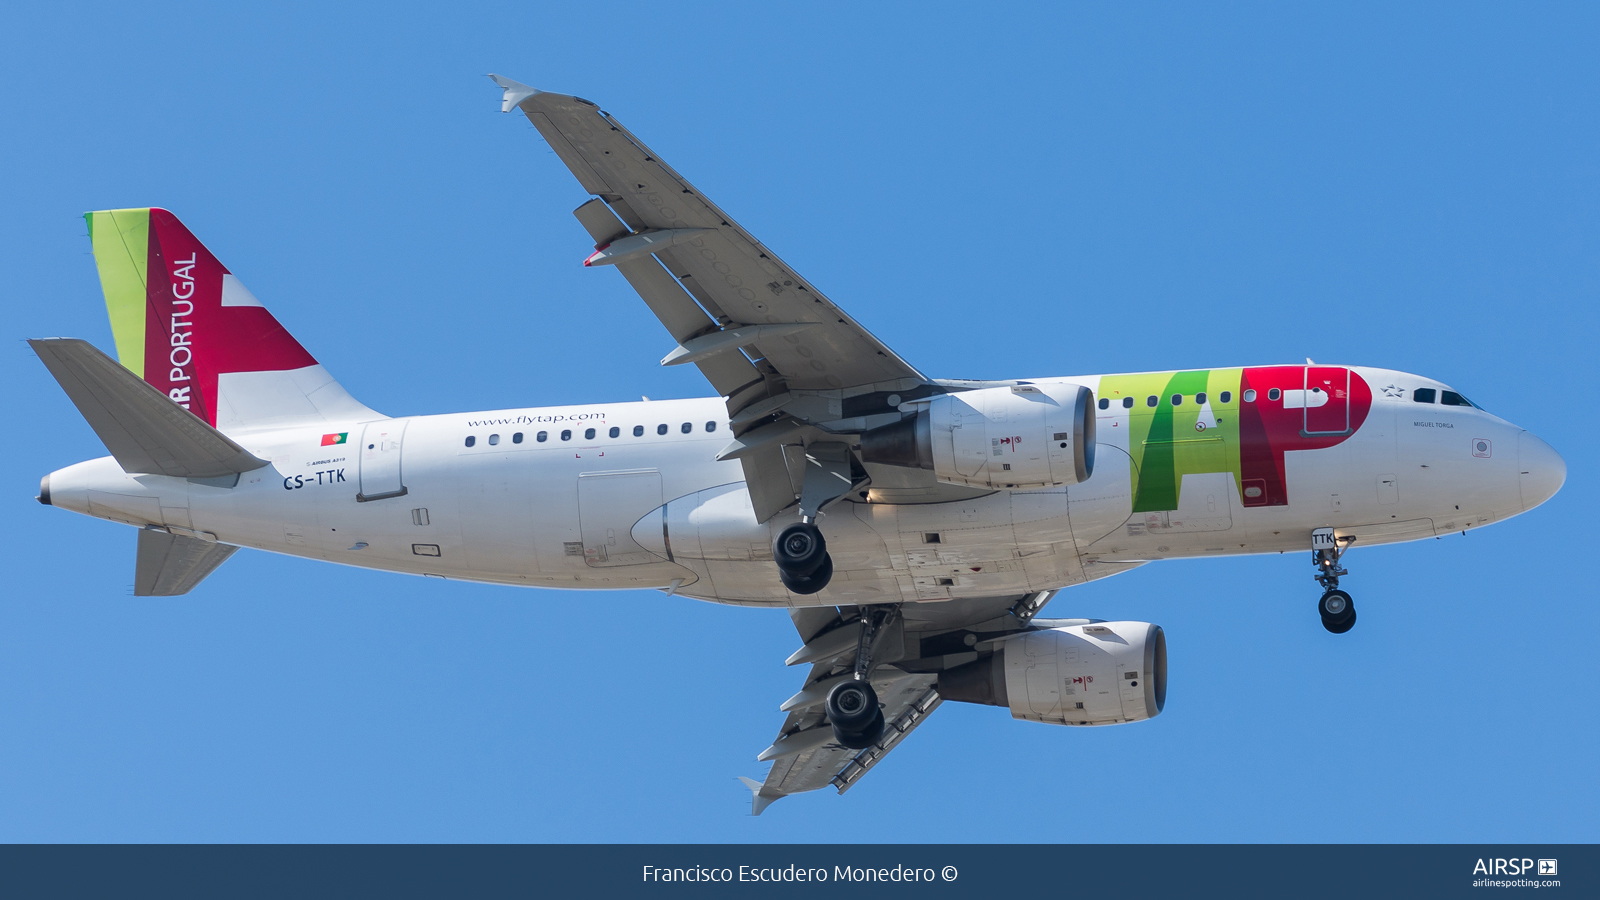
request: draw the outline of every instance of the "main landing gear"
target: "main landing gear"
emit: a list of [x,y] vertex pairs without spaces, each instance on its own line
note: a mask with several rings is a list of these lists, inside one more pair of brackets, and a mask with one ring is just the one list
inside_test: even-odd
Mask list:
[[1318,603],[1318,610],[1324,627],[1331,633],[1342,634],[1352,629],[1356,621],[1356,612],[1351,595],[1339,588],[1339,578],[1349,573],[1340,564],[1341,558],[1355,540],[1354,536],[1335,537],[1333,528],[1318,528],[1312,532],[1313,561],[1318,570],[1315,580],[1325,589]]
[[879,634],[898,612],[894,607],[862,606],[862,627],[857,649],[853,678],[840,682],[831,689],[825,701],[825,714],[832,727],[836,742],[850,749],[860,750],[874,745],[881,737],[885,728],[885,719],[875,691],[868,680],[873,664],[872,655]]
[[773,558],[779,570],[779,577],[786,588],[797,594],[807,595],[816,593],[826,587],[833,573],[833,564],[826,550],[826,543],[820,530],[810,520],[788,526],[782,530],[774,541]]
[[774,540],[773,555],[781,581],[791,592],[804,595],[814,594],[826,588],[833,573],[833,564],[821,532],[814,523],[824,507],[864,485],[855,481],[853,458],[849,445],[842,442],[818,441],[805,446],[805,474],[799,501],[800,522],[784,528]]

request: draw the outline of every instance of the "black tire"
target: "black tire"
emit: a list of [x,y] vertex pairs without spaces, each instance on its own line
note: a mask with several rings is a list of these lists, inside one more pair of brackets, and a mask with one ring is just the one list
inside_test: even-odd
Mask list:
[[773,557],[780,570],[789,575],[799,577],[809,576],[823,564],[827,557],[825,539],[815,524],[797,523],[784,528],[773,542]]
[[802,595],[814,594],[825,588],[831,579],[834,570],[831,558],[825,554],[821,565],[814,570],[809,576],[792,576],[783,570],[779,570],[780,580],[789,591]]
[[875,744],[881,737],[885,728],[885,721],[880,709],[868,726],[860,731],[850,732],[842,731],[837,725],[833,726],[835,740],[844,747],[855,750],[862,750]]
[[1352,608],[1349,613],[1348,618],[1338,623],[1333,622],[1326,618],[1323,619],[1323,625],[1330,632],[1334,634],[1343,634],[1351,630],[1355,624],[1357,619],[1355,611]]
[[836,685],[830,690],[825,702],[825,714],[832,725],[841,732],[859,732],[869,726],[873,719],[881,716],[878,697],[868,681],[846,680]]
[[1349,594],[1341,590],[1335,589],[1326,592],[1319,600],[1319,613],[1324,620],[1336,624],[1341,624],[1354,614],[1353,600]]

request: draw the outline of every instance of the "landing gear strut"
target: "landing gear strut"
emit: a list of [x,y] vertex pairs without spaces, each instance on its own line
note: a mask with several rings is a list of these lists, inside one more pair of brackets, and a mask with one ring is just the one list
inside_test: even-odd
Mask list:
[[1318,611],[1324,627],[1331,633],[1340,634],[1348,632],[1356,623],[1356,611],[1350,594],[1339,589],[1339,578],[1350,573],[1340,565],[1341,558],[1355,540],[1355,536],[1335,537],[1333,528],[1318,528],[1312,532],[1313,561],[1319,573],[1314,578],[1325,590],[1318,603]]

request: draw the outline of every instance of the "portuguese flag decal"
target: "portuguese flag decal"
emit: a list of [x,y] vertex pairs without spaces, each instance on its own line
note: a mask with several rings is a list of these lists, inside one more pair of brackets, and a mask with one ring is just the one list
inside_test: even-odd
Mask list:
[[343,433],[326,434],[321,437],[321,446],[329,446],[347,443],[348,432]]

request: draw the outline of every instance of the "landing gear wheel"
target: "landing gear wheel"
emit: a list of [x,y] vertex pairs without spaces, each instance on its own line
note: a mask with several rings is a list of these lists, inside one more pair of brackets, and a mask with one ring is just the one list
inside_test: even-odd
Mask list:
[[792,577],[810,576],[822,566],[827,558],[826,544],[820,529],[807,521],[790,525],[780,532],[773,544],[773,558],[781,572]]
[[835,740],[844,747],[855,750],[865,749],[875,744],[881,737],[885,728],[885,720],[881,710],[875,709],[875,714],[866,727],[859,731],[843,731],[837,724],[833,725]]
[[870,683],[863,680],[846,680],[834,686],[826,697],[825,714],[836,729],[848,732],[857,732],[869,725],[874,718],[881,715],[878,698]]
[[1323,623],[1324,627],[1330,632],[1336,634],[1343,634],[1351,630],[1357,621],[1357,617],[1355,611],[1351,610],[1349,617],[1340,624],[1336,624],[1328,619],[1324,618]]
[[821,564],[810,574],[805,576],[793,576],[780,567],[779,572],[780,580],[788,590],[796,594],[807,595],[817,593],[827,586],[831,578],[834,568],[830,557],[824,552]]
[[1333,589],[1326,592],[1319,600],[1318,608],[1323,625],[1329,631],[1336,634],[1346,633],[1352,628],[1356,620],[1356,613],[1351,596],[1342,590]]

